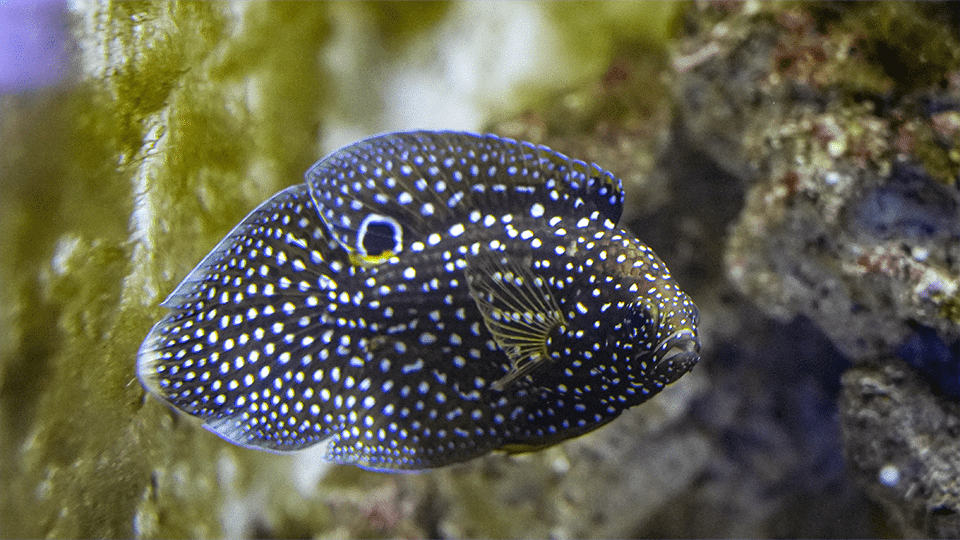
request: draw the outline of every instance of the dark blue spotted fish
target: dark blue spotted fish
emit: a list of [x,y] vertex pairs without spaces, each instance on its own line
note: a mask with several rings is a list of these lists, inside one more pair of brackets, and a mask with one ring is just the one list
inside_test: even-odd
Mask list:
[[543,448],[594,430],[646,400],[691,369],[699,359],[698,310],[675,283],[666,267],[648,247],[617,227],[624,199],[619,180],[604,170],[542,147],[485,134],[415,132],[379,136],[348,146],[319,161],[306,174],[306,184],[286,188],[249,214],[185,279],[162,305],[173,310],[151,330],[139,351],[138,374],[146,389],[176,408],[203,419],[207,428],[239,446],[291,452],[326,440],[329,460],[378,470],[421,469],[465,461],[495,450],[514,452]]

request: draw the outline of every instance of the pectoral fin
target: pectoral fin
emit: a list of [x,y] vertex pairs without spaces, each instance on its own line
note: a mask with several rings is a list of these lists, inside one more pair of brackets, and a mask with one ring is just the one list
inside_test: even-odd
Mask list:
[[530,267],[529,260],[514,261],[504,253],[493,251],[485,251],[470,258],[465,272],[470,292],[482,314],[486,326],[493,336],[497,344],[508,356],[512,365],[507,374],[493,383],[492,387],[501,390],[513,381],[528,374],[549,360],[548,341],[551,335],[563,322],[563,316],[545,278],[536,274]]

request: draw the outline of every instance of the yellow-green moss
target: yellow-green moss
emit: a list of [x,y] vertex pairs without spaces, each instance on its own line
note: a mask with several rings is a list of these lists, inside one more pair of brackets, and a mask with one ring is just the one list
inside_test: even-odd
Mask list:
[[955,294],[951,296],[942,295],[940,298],[934,297],[933,300],[939,303],[939,310],[938,315],[955,324],[960,325],[960,294]]
[[[960,176],[960,129],[953,132],[951,136],[939,136],[934,125],[927,123],[918,126],[913,134],[915,139],[915,153],[930,176],[948,186],[952,186]],[[949,115],[955,118],[960,114],[955,111],[941,113],[941,117]]]
[[367,2],[360,8],[369,12],[388,50],[396,50],[406,42],[420,32],[434,27],[449,11],[452,3],[445,1],[413,1],[400,3],[391,1],[384,2]]
[[[254,204],[283,185],[299,181],[302,170],[314,159],[321,72],[314,63],[328,25],[320,4],[263,4],[250,7],[248,39],[225,40],[226,4],[119,2],[78,14],[77,34],[88,58],[87,74],[76,87],[4,100],[3,166],[5,218],[3,225],[4,274],[3,301],[18,308],[4,322],[3,335],[16,345],[3,348],[4,474],[3,530],[12,535],[68,537],[218,536],[223,526],[216,511],[222,498],[216,451],[226,446],[147,398],[135,376],[135,353],[146,331],[162,312],[156,302]],[[261,455],[232,449],[241,469]],[[252,83],[261,107],[246,106]]]
[[855,10],[851,23],[853,28],[861,30],[865,37],[863,45],[871,61],[881,66],[885,74],[893,79],[899,92],[906,92],[942,82],[946,75],[960,68],[960,30],[949,25],[949,13],[941,6],[927,6],[913,2],[873,2]]

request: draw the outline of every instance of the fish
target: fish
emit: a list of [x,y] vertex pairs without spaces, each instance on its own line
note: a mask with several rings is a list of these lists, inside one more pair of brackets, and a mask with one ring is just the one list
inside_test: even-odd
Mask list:
[[489,134],[419,131],[384,134],[351,144],[318,161],[305,174],[305,182],[284,189],[249,213],[183,280],[161,304],[170,311],[149,331],[137,354],[137,375],[146,391],[174,409],[202,420],[204,428],[239,446],[283,454],[322,443],[324,460],[380,471],[418,471],[467,461],[495,452],[517,453],[539,450],[595,430],[648,399],[692,369],[700,359],[699,311],[653,251],[618,225],[625,199],[621,180],[604,169],[542,146]]

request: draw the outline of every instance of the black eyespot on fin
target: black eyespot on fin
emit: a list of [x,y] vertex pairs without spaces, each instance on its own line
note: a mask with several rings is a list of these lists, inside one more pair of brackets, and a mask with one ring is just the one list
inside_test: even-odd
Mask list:
[[362,220],[357,237],[357,252],[363,257],[377,258],[386,254],[399,252],[402,248],[402,227],[392,218],[375,214],[371,214]]
[[596,165],[573,159],[545,147],[491,135],[453,132],[413,132],[387,134],[364,140],[339,150],[319,161],[306,172],[305,178],[321,217],[328,223],[335,238],[347,249],[356,252],[358,231],[368,215],[380,215],[394,219],[402,227],[405,244],[422,241],[429,235],[463,221],[472,210],[525,214],[536,202],[550,215],[588,215],[595,211],[615,224],[622,213],[623,195],[621,181]]

